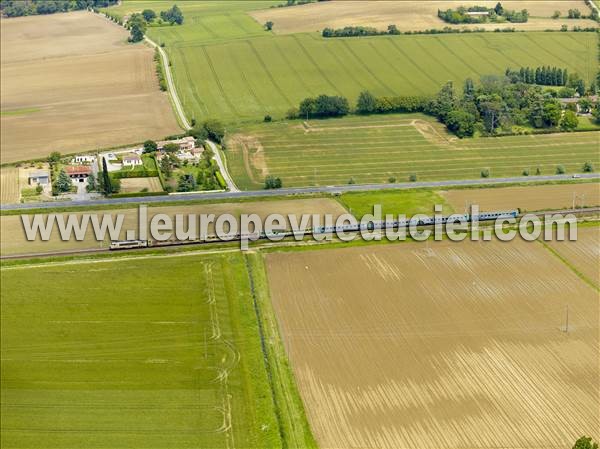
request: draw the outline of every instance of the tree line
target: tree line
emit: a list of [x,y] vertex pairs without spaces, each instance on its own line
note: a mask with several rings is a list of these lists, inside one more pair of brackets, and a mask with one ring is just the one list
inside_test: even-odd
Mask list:
[[[448,82],[435,97],[405,96],[387,96],[377,97],[368,91],[363,91],[359,95],[353,112],[360,114],[375,114],[420,112],[434,116],[447,126],[449,130],[461,138],[471,136],[477,131],[483,135],[492,135],[520,133],[527,132],[527,128],[570,131],[574,130],[578,127],[577,107],[584,113],[591,113],[600,124],[600,110],[598,104],[593,105],[589,98],[581,98],[578,103],[571,102],[563,108],[559,100],[560,92],[549,90],[543,91],[540,85],[532,84],[506,76],[483,76],[478,84],[471,79],[465,80],[462,93],[455,90],[452,82]],[[345,116],[351,112],[350,104],[346,98],[338,96],[320,95],[302,100],[297,108],[290,109],[287,114],[287,118],[320,118]],[[583,80],[576,74],[570,74],[563,90],[572,95],[577,91],[587,94]],[[591,84],[589,93],[595,92],[595,83]],[[561,76],[566,76],[566,71],[560,70]]]
[[524,9],[517,11],[505,9],[499,1],[494,8],[490,8],[483,6],[459,7],[455,9],[438,10],[438,17],[444,21],[453,24],[473,24],[490,22],[497,23],[507,22],[516,23],[524,23],[528,21],[529,15],[528,11]]
[[49,14],[79,10],[106,7],[117,4],[119,0],[30,0],[26,1],[20,0],[0,0],[0,12],[7,17],[14,17],[43,14]]
[[562,69],[555,67],[542,66],[544,67],[536,67],[535,69],[528,67],[522,67],[518,70],[512,70],[509,68],[506,69],[505,74],[513,82],[521,82],[529,84],[533,84],[553,86],[566,86],[568,79],[568,72],[566,68]]

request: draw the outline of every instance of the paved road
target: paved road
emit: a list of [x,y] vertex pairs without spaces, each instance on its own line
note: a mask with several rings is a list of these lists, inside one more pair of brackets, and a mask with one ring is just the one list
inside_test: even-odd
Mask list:
[[[192,194],[177,194],[147,197],[119,198],[107,198],[98,200],[42,203],[35,203],[0,205],[0,210],[24,210],[38,208],[48,209],[59,207],[127,204],[172,202],[196,200],[227,200],[243,198],[258,198],[273,196],[327,193],[331,194],[349,192],[402,189],[429,188],[445,188],[463,186],[498,185],[514,183],[521,183],[547,181],[565,181],[572,180],[572,176],[566,175],[553,175],[549,176],[541,176],[497,178],[466,180],[432,181],[389,184],[353,185],[289,188],[270,190],[202,193]],[[581,179],[600,179],[600,173],[580,174]]]

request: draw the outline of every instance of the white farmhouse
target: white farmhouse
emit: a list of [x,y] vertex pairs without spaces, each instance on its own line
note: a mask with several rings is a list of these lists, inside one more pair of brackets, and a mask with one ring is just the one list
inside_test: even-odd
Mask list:
[[94,163],[96,159],[95,156],[91,155],[78,155],[74,157],[73,162],[73,163],[78,164],[90,164]]
[[139,155],[135,154],[129,154],[125,156],[124,156],[122,160],[123,162],[123,167],[131,167],[133,168],[142,165],[142,161]]

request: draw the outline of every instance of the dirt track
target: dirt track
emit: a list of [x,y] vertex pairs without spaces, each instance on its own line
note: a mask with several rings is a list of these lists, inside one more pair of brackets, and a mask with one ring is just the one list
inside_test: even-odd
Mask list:
[[[402,244],[267,255],[267,261],[272,298],[284,339],[315,436],[321,448],[359,447],[364,448],[531,448],[570,447],[580,435],[597,433],[598,412],[598,293],[538,242],[517,241],[508,243],[460,243]],[[568,337],[564,332],[566,305],[570,309]]]

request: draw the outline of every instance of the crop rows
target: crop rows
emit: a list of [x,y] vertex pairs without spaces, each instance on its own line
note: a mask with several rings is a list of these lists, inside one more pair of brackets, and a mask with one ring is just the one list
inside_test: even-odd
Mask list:
[[492,33],[436,36],[432,35],[382,37],[358,39],[322,39],[313,35],[266,36],[207,43],[198,43],[187,39],[185,44],[174,43],[173,48],[167,47],[172,56],[177,86],[188,114],[198,119],[209,116],[231,121],[257,120],[268,114],[279,117],[305,97],[326,93],[346,96],[353,102],[361,91],[367,89],[378,95],[429,95],[435,93],[446,81],[451,80],[460,86],[467,76],[475,79],[488,74],[502,74],[507,67],[554,65],[567,68],[571,72],[578,72],[588,80],[593,77],[596,58],[596,36],[592,33]]
[[[447,135],[431,133],[424,135],[411,124],[411,119],[401,118],[407,116],[386,116],[367,121],[362,125],[353,118],[346,125],[346,119],[322,122],[310,121],[312,127],[308,133],[298,122],[294,125],[278,124],[256,129],[254,143],[246,145],[247,159],[251,170],[258,168],[252,162],[260,146],[268,173],[282,178],[285,186],[345,184],[352,180],[358,183],[382,183],[392,178],[405,182],[411,174],[416,174],[419,180],[470,179],[480,177],[482,169],[488,169],[492,177],[521,176],[526,169],[533,175],[539,170],[545,175],[554,174],[558,165],[563,165],[568,173],[581,172],[583,164],[589,161],[597,168],[600,164],[600,156],[598,152],[599,133],[556,134],[463,140],[449,139]],[[234,176],[248,169],[248,164],[242,169],[241,145],[232,145],[229,160]],[[243,187],[257,187],[257,182],[249,184],[241,175]],[[251,174],[256,182],[260,174],[257,170]],[[425,119],[417,123],[427,123]]]

